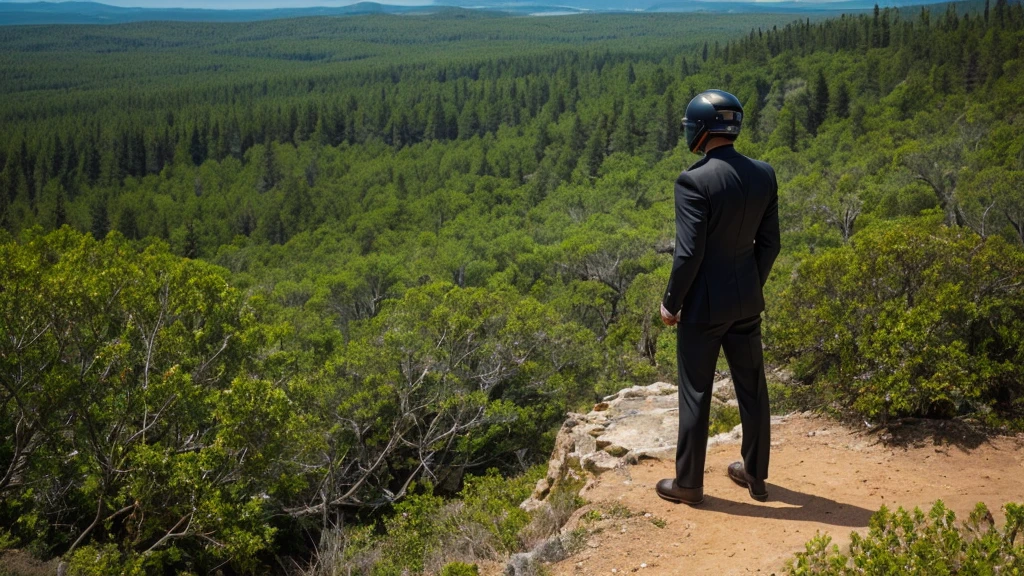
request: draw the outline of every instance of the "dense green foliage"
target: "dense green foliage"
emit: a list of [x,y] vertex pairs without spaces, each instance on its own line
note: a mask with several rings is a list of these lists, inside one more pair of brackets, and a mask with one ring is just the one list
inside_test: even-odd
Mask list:
[[[674,378],[674,338],[657,317],[673,237],[671,181],[694,157],[678,144],[678,118],[690,96],[711,85],[731,90],[748,106],[740,150],[773,162],[780,177],[785,250],[769,283],[765,344],[822,400],[869,415],[982,415],[994,423],[1021,421],[1021,281],[1024,151],[1023,9],[1001,1],[983,12],[878,10],[875,14],[774,27],[772,18],[655,15],[520,19],[454,12],[425,17],[361,17],[225,25],[141,24],[107,27],[0,28],[0,224],[9,236],[0,248],[0,537],[43,556],[64,555],[77,572],[261,572],[291,557],[306,561],[330,541],[352,542],[339,555],[360,553],[362,573],[392,574],[400,566],[441,570],[447,512],[481,527],[495,556],[520,546],[525,518],[511,510],[522,489],[482,474],[491,467],[513,476],[544,460],[563,415],[625,385]],[[460,512],[439,498],[460,495]],[[409,493],[424,478],[433,488]]]
[[395,506],[392,515],[383,522],[388,535],[385,539],[377,537],[372,526],[358,525],[335,527],[324,533],[313,565],[306,574],[366,573],[378,576],[393,576],[422,571],[460,576],[477,574],[476,562],[503,558],[520,547],[524,538],[528,538],[533,527],[530,516],[517,506],[531,493],[533,484],[539,476],[540,468],[535,467],[522,476],[509,480],[493,469],[481,476],[468,476],[463,487],[452,499],[435,496],[433,486],[428,482],[412,487],[408,496]]
[[853,531],[849,554],[843,554],[826,535],[819,535],[807,543],[806,550],[797,554],[787,570],[791,576],[807,575],[835,576],[861,574],[900,574],[927,576],[953,574],[1017,574],[1024,570],[1024,543],[1020,538],[1024,533],[1024,506],[1008,502],[1003,508],[1006,518],[1005,526],[998,530],[991,512],[980,502],[966,520],[957,525],[955,514],[938,500],[926,516],[918,507],[910,513],[901,508],[892,513],[884,506],[870,519],[869,532],[865,537]]
[[819,394],[871,417],[914,415],[951,417],[962,414],[1016,416],[1024,415],[1024,323],[1024,253],[999,237],[984,239],[964,229],[941,226],[933,219],[899,220],[876,225],[856,234],[848,245],[804,260],[797,268],[791,285],[782,292],[779,307],[772,312],[775,354],[792,359],[797,378],[819,377]]
[[[223,269],[171,255],[160,242],[138,251],[116,233],[101,242],[66,228],[45,236],[25,235],[23,242],[3,244],[0,301],[4,332],[2,347],[4,460],[4,522],[29,543],[71,551],[73,573],[150,572],[184,561],[195,567],[228,563],[240,573],[256,570],[259,552],[268,548],[281,524],[264,516],[273,509],[295,519],[325,516],[347,507],[375,507],[402,496],[410,482],[424,474],[458,485],[457,471],[497,463],[549,432],[548,422],[560,418],[587,368],[594,362],[577,358],[581,328],[556,320],[553,309],[530,298],[506,298],[500,293],[436,283],[410,289],[352,332],[345,346],[317,372],[295,375],[296,352],[281,351],[279,342],[294,328],[274,321],[260,297],[246,296],[226,284]],[[463,490],[471,521],[484,522],[488,505],[501,506],[498,489],[512,489],[499,476],[467,481]],[[512,547],[516,525],[493,527],[499,551]],[[516,505],[530,492],[520,487],[509,495]],[[58,525],[78,522],[82,530],[69,533]]]
[[[294,463],[281,452],[298,444],[289,435],[291,414],[283,391],[255,374],[262,373],[260,354],[269,335],[240,291],[230,287],[212,265],[178,258],[157,243],[138,251],[116,236],[102,243],[66,229],[48,236],[27,236],[23,243],[3,245],[0,300],[3,334],[0,357],[4,475],[0,482],[4,522],[26,541],[67,550],[89,541],[124,541],[147,551],[131,563],[143,572],[186,553],[201,562],[231,561],[252,568],[252,554],[266,547],[274,534],[264,516],[263,496],[294,492]],[[178,538],[216,534],[217,547]],[[70,523],[80,528],[74,532],[60,527]]]

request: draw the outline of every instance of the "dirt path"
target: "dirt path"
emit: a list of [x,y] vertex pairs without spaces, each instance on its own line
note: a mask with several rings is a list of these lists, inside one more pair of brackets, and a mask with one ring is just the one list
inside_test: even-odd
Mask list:
[[794,414],[773,427],[770,498],[766,504],[751,500],[745,490],[726,478],[727,464],[739,459],[739,444],[721,445],[709,450],[705,475],[705,502],[697,507],[672,504],[655,496],[654,483],[673,474],[673,463],[654,459],[603,474],[584,495],[591,504],[578,511],[568,526],[586,541],[581,550],[569,558],[549,567],[554,575],[610,574],[693,575],[769,574],[781,571],[786,561],[818,531],[831,535],[840,546],[848,545],[851,530],[865,531],[870,515],[882,505],[925,508],[940,498],[963,519],[978,501],[986,502],[1001,524],[1000,506],[1007,501],[1024,501],[1024,437],[971,438],[937,429],[921,430],[922,425],[906,426],[894,438],[889,434],[867,434],[818,417]]

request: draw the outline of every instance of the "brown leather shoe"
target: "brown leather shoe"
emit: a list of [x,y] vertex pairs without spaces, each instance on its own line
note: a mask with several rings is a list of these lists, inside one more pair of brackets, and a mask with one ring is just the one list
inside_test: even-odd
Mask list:
[[703,500],[703,488],[684,488],[677,485],[674,479],[663,479],[658,482],[656,486],[656,491],[659,496],[664,499],[672,502],[693,505],[700,504]]
[[768,492],[764,480],[758,480],[746,472],[742,462],[734,462],[728,466],[728,474],[730,478],[738,484],[747,487],[750,495],[754,500],[763,502],[767,500],[768,496]]

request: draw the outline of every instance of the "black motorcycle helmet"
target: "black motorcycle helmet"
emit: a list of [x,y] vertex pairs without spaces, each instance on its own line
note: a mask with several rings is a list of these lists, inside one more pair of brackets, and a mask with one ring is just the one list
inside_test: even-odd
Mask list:
[[743,114],[742,106],[737,98],[728,92],[712,89],[701,93],[694,97],[687,106],[681,127],[684,133],[687,144],[691,152],[702,151],[705,143],[711,135],[720,135],[735,139],[740,133]]

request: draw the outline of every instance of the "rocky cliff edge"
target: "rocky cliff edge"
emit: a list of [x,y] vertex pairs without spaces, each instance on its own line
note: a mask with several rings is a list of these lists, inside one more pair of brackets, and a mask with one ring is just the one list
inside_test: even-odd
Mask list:
[[[665,382],[659,382],[646,386],[633,386],[606,397],[587,414],[570,413],[558,433],[546,476],[539,480],[531,497],[520,505],[524,510],[531,511],[541,507],[551,490],[566,478],[590,480],[604,472],[648,458],[670,460],[674,458],[678,433],[678,390],[676,386]],[[735,394],[732,381],[726,377],[714,383],[713,402],[735,406]],[[738,425],[732,430],[709,439],[709,446],[740,440],[740,429]]]

